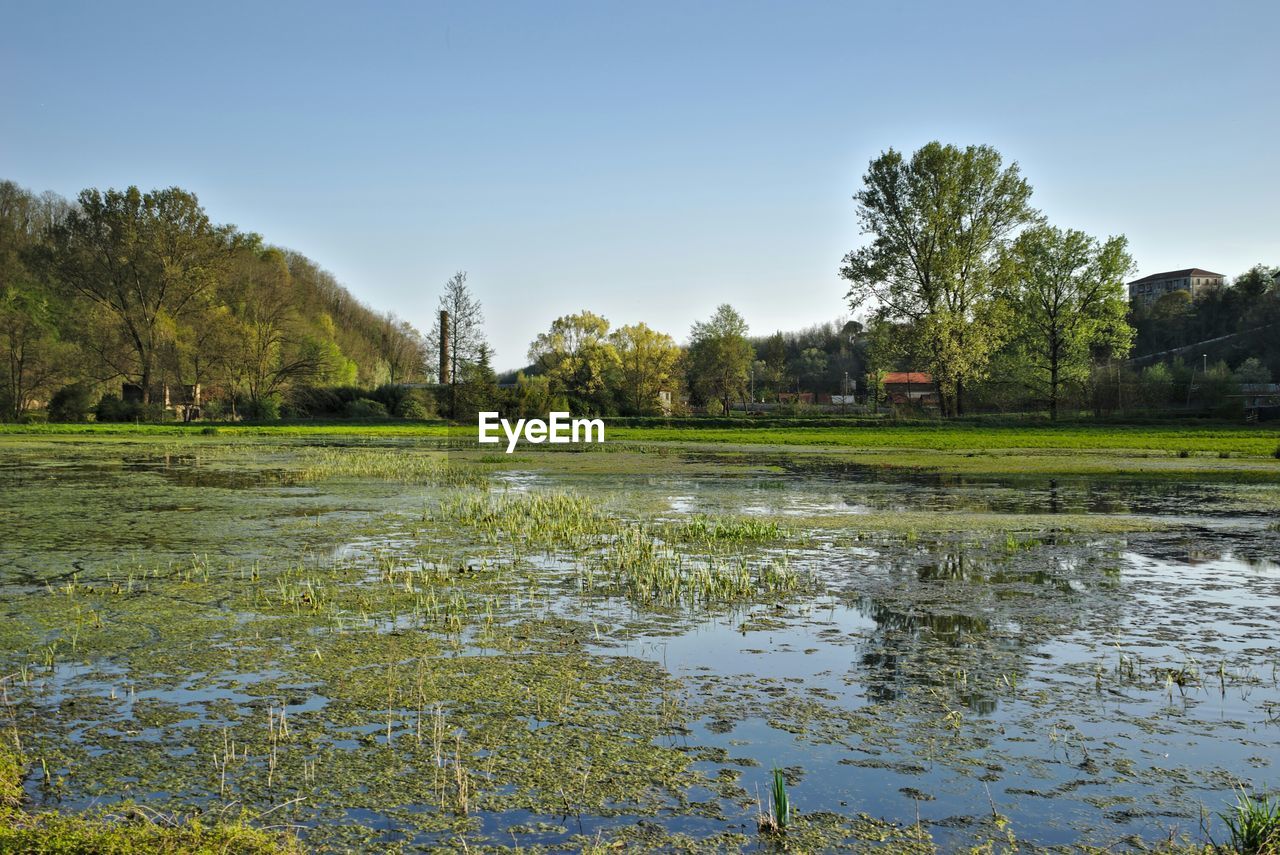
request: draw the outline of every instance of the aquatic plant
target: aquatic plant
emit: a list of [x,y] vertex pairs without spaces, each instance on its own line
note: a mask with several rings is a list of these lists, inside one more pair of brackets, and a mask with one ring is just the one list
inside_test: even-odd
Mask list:
[[1280,852],[1280,798],[1254,798],[1242,789],[1237,802],[1230,811],[1219,814],[1230,831],[1232,850],[1243,855],[1274,855]]
[[787,790],[785,776],[783,771],[775,766],[772,771],[772,780],[770,790],[770,804],[768,813],[761,812],[758,822],[759,831],[763,834],[784,834],[791,821],[791,807]]
[[666,525],[660,530],[664,539],[697,542],[705,544],[770,542],[784,538],[787,533],[775,520],[697,515],[688,520]]

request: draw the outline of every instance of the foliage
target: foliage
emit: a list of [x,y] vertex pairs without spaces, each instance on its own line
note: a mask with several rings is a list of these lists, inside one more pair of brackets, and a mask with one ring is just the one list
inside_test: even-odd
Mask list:
[[840,274],[851,283],[848,296],[853,309],[869,305],[880,319],[895,323],[890,329],[909,340],[905,349],[919,352],[936,381],[948,413],[963,413],[964,387],[984,377],[992,355],[1005,340],[1008,316],[997,296],[998,255],[1019,228],[1036,222],[1040,216],[1029,205],[1031,190],[1015,163],[1005,168],[998,152],[987,146],[956,147],[932,141],[908,159],[892,148],[873,161],[855,198],[863,231],[873,237],[870,244],[845,256]]
[[1,418],[17,418],[65,384],[131,381],[141,385],[145,401],[159,396],[164,386],[201,386],[206,409],[228,412],[268,410],[291,389],[299,385],[404,383],[422,378],[425,342],[412,326],[390,314],[378,315],[356,301],[333,277],[300,254],[264,245],[260,237],[211,222],[195,195],[181,189],[84,191],[74,207],[53,194],[34,195],[9,182],[0,182],[0,356],[5,357],[0,383]]
[[1275,855],[1280,852],[1280,798],[1254,798],[1242,790],[1233,809],[1220,815],[1228,827],[1230,833],[1232,850],[1241,855]]
[[94,407],[92,387],[83,382],[66,385],[57,390],[49,400],[48,415],[50,421],[74,423],[86,421],[89,413]]
[[624,413],[639,415],[662,412],[662,406],[659,396],[664,391],[677,398],[682,352],[670,336],[653,330],[643,323],[619,327],[608,338],[616,354],[616,394]]
[[579,313],[556,318],[547,332],[538,335],[529,348],[528,357],[548,379],[553,394],[564,395],[574,412],[595,414],[610,411],[609,378],[619,367],[619,356],[608,334],[610,324],[605,318],[585,310]]
[[732,400],[745,398],[754,351],[746,336],[748,329],[745,320],[729,304],[722,304],[708,321],[695,323],[692,329],[688,358],[689,384],[694,393],[703,400],[717,400],[725,413],[729,411]]
[[1109,358],[1127,354],[1134,334],[1126,319],[1128,309],[1123,280],[1134,266],[1124,237],[1113,237],[1103,243],[1079,231],[1040,225],[1021,232],[1006,255],[1005,297],[1010,303],[1016,323],[1011,349],[1014,362],[1026,368],[1025,376],[1033,391],[1047,399],[1051,417],[1056,419],[1064,385],[1086,383],[1092,360],[1103,355]]
[[448,409],[450,418],[458,419],[461,415],[458,388],[468,367],[476,363],[487,348],[483,335],[483,310],[479,300],[468,290],[466,271],[459,271],[447,281],[439,302],[440,311],[446,313],[447,323],[443,328],[439,314],[435,319],[433,328],[427,339],[429,352],[438,353],[442,337],[448,339],[448,360],[446,365],[437,366],[438,382],[447,385],[449,390]]

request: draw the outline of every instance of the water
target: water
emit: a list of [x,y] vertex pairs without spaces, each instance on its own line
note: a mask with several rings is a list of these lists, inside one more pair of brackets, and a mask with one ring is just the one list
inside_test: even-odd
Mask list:
[[[967,479],[785,464],[773,456],[738,466],[699,454],[614,473],[534,454],[491,476],[494,492],[580,491],[624,519],[676,520],[698,512],[776,518],[793,531],[786,543],[741,546],[744,555],[781,557],[816,581],[805,593],[720,607],[660,611],[578,589],[585,553],[513,543],[431,515],[443,488],[356,478],[296,480],[298,447],[282,444],[173,451],[32,444],[0,465],[0,652],[8,713],[29,754],[46,760],[54,780],[30,774],[26,791],[38,806],[73,811],[127,796],[160,806],[216,805],[234,799],[263,810],[299,797],[286,813],[316,848],[452,841],[554,845],[625,832],[659,844],[673,834],[740,845],[755,838],[756,802],[780,767],[800,816],[824,817],[824,842],[852,838],[859,813],[902,827],[919,821],[945,849],[998,837],[993,813],[1027,843],[1110,845],[1201,833],[1202,817],[1227,807],[1239,785],[1266,791],[1280,775],[1280,580],[1273,486],[1061,479]],[[894,525],[895,514],[966,520],[967,526]],[[267,721],[283,709],[292,729],[287,740],[274,737]],[[460,766],[469,783],[465,810],[451,778]]]

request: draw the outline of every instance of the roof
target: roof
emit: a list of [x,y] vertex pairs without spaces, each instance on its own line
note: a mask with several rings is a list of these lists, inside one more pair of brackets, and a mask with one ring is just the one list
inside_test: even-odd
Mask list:
[[930,385],[934,382],[931,374],[920,372],[889,372],[883,378],[882,383],[887,384],[918,385]]
[[1138,284],[1146,282],[1173,278],[1196,277],[1209,277],[1226,278],[1223,274],[1213,272],[1199,268],[1184,269],[1152,274],[1137,280],[1133,281],[1127,284]]

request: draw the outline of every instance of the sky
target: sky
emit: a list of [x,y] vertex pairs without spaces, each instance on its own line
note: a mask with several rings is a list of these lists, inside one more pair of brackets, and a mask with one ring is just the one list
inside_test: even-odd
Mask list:
[[617,325],[642,321],[685,341],[691,324],[727,301],[741,311],[755,334],[795,329],[849,315],[838,270],[843,255],[863,242],[852,199],[870,160],[889,147],[908,152],[929,141],[993,145],[1031,180],[1034,204],[1056,225],[1129,238],[1139,275],[1196,265],[1233,277],[1256,263],[1280,264],[1280,2],[807,2],[235,3],[0,2],[0,177],[73,198],[82,188],[179,186],[197,192],[209,215],[314,258],[367,304],[429,329],[445,279],[460,269],[483,305],[497,368],[523,366],[528,343],[557,316],[589,308]]

